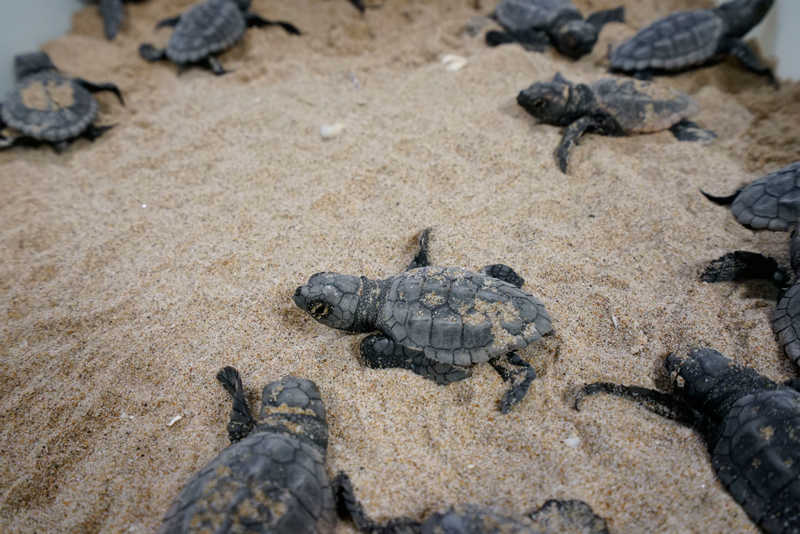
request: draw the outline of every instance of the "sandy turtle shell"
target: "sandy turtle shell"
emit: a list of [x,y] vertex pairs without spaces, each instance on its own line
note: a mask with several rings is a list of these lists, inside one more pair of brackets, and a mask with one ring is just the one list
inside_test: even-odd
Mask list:
[[702,432],[710,453],[712,464],[722,484],[756,524],[765,532],[772,534],[787,534],[800,532],[800,392],[794,388],[795,384],[779,385],[752,369],[740,366],[713,349],[702,348],[692,350],[685,359],[673,354],[666,359],[665,366],[677,383],[680,376],[682,385],[671,395],[640,387],[601,383],[587,385],[581,390],[575,405],[586,395],[600,391],[636,400],[655,412],[694,426]]
[[197,62],[215,53],[226,49],[242,38],[246,29],[246,23],[242,12],[233,0],[208,0],[192,7],[182,15],[169,40],[166,50],[167,58],[176,63],[192,63]]
[[379,311],[376,327],[402,346],[423,352],[427,358],[444,363],[466,366],[487,361],[491,358],[526,346],[552,330],[551,320],[543,305],[537,298],[502,280],[456,267],[425,267],[407,271],[384,281],[385,299]]
[[[215,532],[245,532],[279,534],[294,534],[302,532],[333,533],[337,519],[333,491],[325,467],[327,436],[325,409],[316,385],[309,380],[293,377],[286,377],[266,386],[263,393],[261,413],[249,435],[229,446],[190,479],[165,515],[160,532],[164,534]],[[231,429],[237,409],[234,399],[234,412],[229,430],[233,438],[235,432]]]
[[740,224],[755,230],[765,229],[784,232],[800,221],[800,160],[754,181],[736,193],[731,208],[732,213]]
[[555,26],[557,22],[565,22],[569,20],[582,20],[583,16],[570,0],[502,0],[495,10],[493,15],[501,25],[512,31],[520,31],[534,28],[538,29],[551,28]]
[[668,70],[676,70],[704,63],[716,55],[719,46],[719,42],[725,31],[725,22],[711,10],[697,10],[673,13],[643,29],[633,37],[612,51],[610,60],[612,68],[627,71],[642,70],[653,68]]
[[605,78],[590,84],[595,100],[595,109],[612,117],[624,133],[648,133],[661,131],[667,129],[681,121],[694,115],[699,111],[697,104],[686,94],[663,85],[638,80],[628,79]]
[[53,69],[29,75],[18,81],[17,85],[8,96],[2,107],[2,118],[6,124],[33,138],[50,142],[60,142],[76,137],[84,131],[95,120],[98,110],[98,105],[91,93],[72,79],[66,78]]

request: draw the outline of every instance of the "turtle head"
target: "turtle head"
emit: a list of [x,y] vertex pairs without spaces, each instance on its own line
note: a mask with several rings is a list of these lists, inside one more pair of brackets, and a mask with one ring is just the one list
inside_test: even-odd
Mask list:
[[14,69],[17,80],[21,80],[27,76],[41,71],[55,69],[55,66],[47,54],[40,51],[38,52],[28,53],[15,56],[14,61]]
[[774,0],[730,0],[720,5],[715,8],[716,13],[725,21],[727,28],[726,35],[732,37],[741,37],[745,35],[763,19],[773,5]]
[[328,272],[323,272],[312,275],[306,284],[297,288],[293,297],[295,304],[319,322],[330,327],[351,332],[366,332],[374,329],[374,319],[377,307],[374,288],[378,285],[367,278]]
[[550,124],[560,125],[564,124],[565,116],[568,112],[568,106],[573,85],[558,72],[551,81],[535,83],[520,92],[516,101],[527,111],[542,122]]
[[556,48],[563,54],[573,59],[577,59],[591,52],[598,38],[598,31],[595,26],[583,20],[572,20],[560,26],[555,33],[554,39]]
[[688,351],[688,355],[683,357],[675,353],[669,355],[665,361],[665,367],[672,377],[675,384],[676,394],[689,405],[702,410],[712,421],[721,420],[737,400],[743,396],[758,390],[776,388],[776,384],[752,369],[736,365],[733,361],[714,349],[706,348],[695,348]]
[[279,380],[270,383],[264,387],[262,397],[262,404],[257,423],[256,431],[277,428],[284,432],[304,437],[319,445],[323,451],[327,448],[328,432],[326,417],[326,411],[318,388],[312,380],[291,376],[287,376]]
[[234,1],[237,6],[242,12],[246,12],[250,9],[251,5],[251,0],[234,0]]

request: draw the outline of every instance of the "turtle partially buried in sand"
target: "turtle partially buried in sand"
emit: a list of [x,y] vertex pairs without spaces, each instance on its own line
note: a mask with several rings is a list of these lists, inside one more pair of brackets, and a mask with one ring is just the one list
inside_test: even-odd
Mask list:
[[310,380],[289,376],[264,386],[260,415],[256,419],[251,414],[239,374],[233,367],[225,367],[216,376],[234,400],[228,428],[231,444],[189,480],[164,517],[160,534],[171,534],[198,532],[246,532],[280,534],[294,534],[302,532],[333,533],[337,520],[335,497],[342,492],[337,488],[347,476],[340,475],[330,482],[325,467],[328,432],[325,409],[317,386]]
[[595,12],[585,19],[570,0],[502,0],[490,16],[502,26],[505,31],[488,31],[485,38],[488,45],[493,46],[507,43],[518,42],[528,49],[541,51],[551,44],[561,53],[575,60],[591,52],[598,38],[599,32],[607,22],[624,22],[624,7]]
[[665,367],[675,383],[675,392],[671,394],[640,387],[601,382],[586,385],[579,392],[575,401],[576,410],[586,396],[603,392],[637,401],[649,410],[693,427],[701,433],[711,455],[712,465],[719,479],[730,494],[761,529],[770,534],[797,534],[800,530],[800,390],[800,379],[794,379],[781,386],[749,368],[737,365],[714,349],[700,348],[690,351],[685,359],[673,353],[665,359]]
[[14,63],[16,84],[0,107],[0,129],[11,128],[19,132],[5,132],[0,138],[0,148],[7,148],[16,145],[31,145],[50,144],[57,151],[64,150],[75,138],[84,137],[93,141],[113,126],[97,126],[93,124],[98,112],[98,104],[91,92],[110,91],[124,104],[123,97],[117,86],[112,83],[93,83],[81,78],[71,78],[58,71],[47,54],[41,51],[15,56]]
[[[552,332],[551,320],[543,304],[535,297],[521,290],[523,281],[509,266],[491,265],[477,272],[455,267],[429,267],[428,250],[429,229],[420,235],[420,250],[405,272],[382,280],[325,272],[314,274],[305,285],[298,287],[294,295],[295,304],[322,324],[354,333],[380,331],[361,340],[360,351],[368,366],[375,368],[405,368],[443,385],[469,377],[471,365],[488,361],[504,380],[513,384],[503,397],[499,408],[505,413],[523,398],[536,375],[534,369],[514,351],[520,349]],[[503,366],[504,361],[519,369],[512,371]]]
[[594,131],[603,135],[618,136],[656,132],[669,129],[680,141],[703,141],[713,139],[715,134],[686,119],[700,111],[697,104],[686,94],[667,87],[642,81],[629,79],[603,78],[590,84],[572,83],[557,72],[552,81],[535,83],[520,92],[517,98],[518,104],[540,121],[549,124],[566,127],[561,141],[555,153],[558,165],[562,172],[566,172],[570,151],[586,131]]
[[681,71],[713,62],[726,55],[733,55],[750,71],[767,77],[773,84],[778,85],[771,69],[763,64],[756,54],[741,38],[760,22],[772,6],[774,0],[733,0],[711,9],[676,12],[651,24],[617,47],[610,54],[610,70],[630,73],[641,78],[649,78],[653,73]]
[[168,26],[175,28],[165,49],[157,49],[151,44],[145,43],[140,46],[139,53],[145,60],[153,62],[167,59],[183,67],[194,64],[202,65],[208,68],[216,75],[222,75],[227,72],[215,56],[240,40],[248,27],[281,26],[288,34],[299,35],[300,31],[291,23],[283,21],[271,21],[249,11],[252,0],[208,0],[196,4],[182,15],[165,19],[156,24],[156,28]]
[[350,516],[359,531],[374,534],[605,534],[609,533],[605,520],[595,514],[589,505],[579,500],[549,500],[539,508],[519,517],[507,516],[490,507],[474,505],[459,505],[431,514],[427,519],[420,521],[405,517],[395,518],[379,523],[369,517],[356,497],[349,479],[342,481],[339,501],[343,512]]

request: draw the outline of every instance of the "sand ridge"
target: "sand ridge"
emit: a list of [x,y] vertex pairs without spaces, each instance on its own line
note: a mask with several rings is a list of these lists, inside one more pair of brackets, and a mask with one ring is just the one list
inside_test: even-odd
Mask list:
[[[518,515],[552,498],[582,498],[618,532],[757,532],[714,476],[704,445],[694,432],[620,400],[594,397],[577,413],[570,408],[569,392],[586,381],[607,380],[653,387],[664,355],[682,345],[705,343],[777,380],[798,373],[776,345],[770,326],[775,294],[765,286],[708,285],[696,281],[703,264],[732,249],[757,250],[787,263],[787,234],[751,233],[698,193],[698,188],[721,194],[797,158],[798,83],[784,82],[779,92],[731,62],[661,81],[690,94],[702,108],[695,121],[720,135],[712,145],[677,142],[669,132],[621,138],[587,135],[572,154],[569,176],[558,172],[553,156],[561,130],[537,123],[514,102],[518,91],[559,71],[575,82],[604,76],[606,48],[660,15],[705,3],[686,0],[627,2],[629,24],[608,24],[592,54],[578,62],[508,46],[491,49],[461,31],[471,17],[489,12],[491,3],[461,0],[388,0],[362,18],[345,0],[254,1],[254,12],[295,23],[306,35],[292,38],[279,29],[249,30],[241,43],[219,58],[232,73],[219,78],[198,69],[178,74],[174,64],[145,64],[134,51],[141,42],[165,43],[170,31],[153,31],[154,21],[184,11],[189,0],[165,0],[126,4],[127,19],[116,41],[106,42],[95,6],[76,14],[72,33],[45,46],[56,65],[69,74],[119,84],[128,105],[117,106],[112,95],[99,94],[99,123],[118,125],[94,144],[81,140],[61,156],[47,149],[16,149],[0,153],[0,523],[7,532],[152,532],[188,477],[227,445],[228,396],[213,377],[224,364],[238,367],[253,403],[264,384],[289,373],[313,379],[320,388],[330,421],[329,472],[347,471],[372,517],[421,516],[450,504],[473,502]],[[475,269],[499,261],[515,267],[552,316],[556,335],[521,352],[540,373],[525,400],[506,416],[495,406],[505,387],[490,366],[478,365],[470,379],[443,388],[408,371],[366,369],[357,357],[360,338],[321,326],[294,306],[291,295],[312,273],[328,270],[377,278],[400,272],[413,255],[417,231],[432,226],[431,255],[434,263]],[[467,57],[466,67],[451,73],[439,60],[444,53]],[[344,123],[342,135],[323,142],[320,125]],[[618,5],[607,0],[576,2],[584,12]]]

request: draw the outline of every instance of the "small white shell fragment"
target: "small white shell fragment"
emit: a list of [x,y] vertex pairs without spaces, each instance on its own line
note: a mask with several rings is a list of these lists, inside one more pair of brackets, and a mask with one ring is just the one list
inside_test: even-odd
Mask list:
[[463,68],[467,63],[466,58],[456,55],[450,54],[446,54],[441,57],[441,61],[445,66],[446,70],[454,72]]
[[564,440],[565,444],[570,447],[575,448],[579,446],[581,439],[577,436],[571,436]]
[[322,138],[326,140],[336,137],[342,133],[344,129],[344,125],[341,123],[333,123],[335,124],[324,125],[320,127],[320,134]]
[[612,314],[611,317],[614,328],[614,329],[618,329],[618,321],[615,315]]
[[183,418],[183,415],[180,414],[175,416],[167,423],[167,427],[171,427],[172,426],[177,422]]

